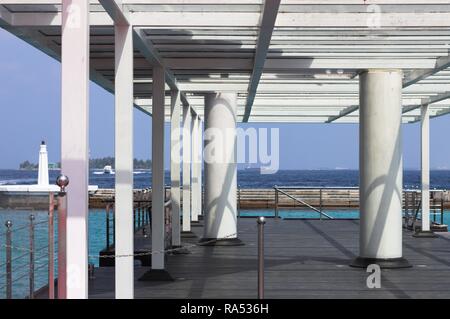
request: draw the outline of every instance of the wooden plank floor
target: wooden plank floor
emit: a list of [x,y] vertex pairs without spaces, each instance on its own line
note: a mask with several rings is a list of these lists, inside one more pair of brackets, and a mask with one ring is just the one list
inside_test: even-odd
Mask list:
[[[358,220],[282,220],[268,219],[266,226],[266,298],[450,298],[450,238],[447,234],[435,239],[420,239],[411,237],[411,232],[404,232],[404,256],[415,266],[411,269],[383,270],[381,277],[381,289],[368,289],[366,285],[367,274],[365,270],[348,267],[349,263],[358,251]],[[256,224],[255,219],[239,219],[240,237],[247,245],[232,247],[193,247],[190,255],[172,255],[167,257],[167,270],[177,279],[172,282],[135,282],[135,298],[256,298],[256,282],[257,268]],[[114,298],[114,268],[96,268],[95,279],[90,281],[90,298]],[[134,277],[139,278],[147,269],[136,265]],[[202,227],[192,228],[201,237]],[[195,243],[196,239],[191,239],[189,243]]]

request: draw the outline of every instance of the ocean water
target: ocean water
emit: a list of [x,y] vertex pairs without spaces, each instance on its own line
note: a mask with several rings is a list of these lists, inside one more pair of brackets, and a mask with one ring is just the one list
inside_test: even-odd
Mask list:
[[[271,188],[275,185],[286,186],[319,187],[356,187],[359,183],[359,176],[357,170],[281,170],[274,174],[261,174],[258,169],[238,170],[238,183],[241,188]],[[37,183],[37,171],[5,170],[0,170],[0,185],[33,184]],[[450,170],[432,170],[430,173],[431,188],[442,189],[450,189]],[[91,185],[98,185],[99,188],[114,188],[114,175],[103,174],[100,170],[91,170],[89,180]],[[144,188],[151,187],[151,171],[146,170],[134,171],[134,188]],[[405,170],[403,176],[404,188],[419,188],[420,184],[420,171],[416,170]],[[50,171],[50,181],[54,181],[59,174],[58,170]],[[170,174],[166,171],[165,178],[166,185],[170,184]]]
[[[29,245],[28,227],[30,214],[35,215],[35,248],[36,252],[35,281],[36,288],[46,285],[48,280],[48,256],[47,252],[48,234],[47,211],[16,211],[0,210],[0,299],[5,297],[5,226],[5,222],[10,219],[13,223],[13,246],[19,249],[13,249],[13,297],[22,298],[28,294],[28,262],[29,254],[26,250]],[[280,171],[275,174],[261,175],[259,170],[250,170],[238,171],[238,183],[241,188],[270,188],[276,185],[282,186],[331,187],[353,187],[358,186],[358,171],[352,170],[314,170]],[[89,262],[98,265],[98,254],[106,245],[106,216],[104,210],[90,210],[89,217]],[[0,170],[0,185],[33,184],[37,182],[37,171]],[[442,189],[450,189],[450,171],[431,171],[431,188]],[[97,185],[101,188],[114,188],[114,175],[106,175],[94,170],[90,174],[90,185]],[[280,217],[287,219],[292,218],[319,218],[318,212],[299,210],[280,210]],[[136,171],[134,175],[134,188],[143,188],[151,186],[151,171]],[[404,171],[404,188],[420,188],[420,171],[408,171]],[[336,210],[325,212],[335,218],[359,218],[359,210]],[[240,210],[241,217],[274,216],[274,210],[269,209],[261,210]],[[50,171],[50,179],[55,180],[60,171]],[[444,222],[450,224],[450,213],[445,211]],[[432,219],[440,220],[440,213],[432,214]],[[166,183],[169,184],[169,174],[166,173]],[[55,242],[55,257],[57,252],[57,246]],[[55,220],[55,229],[57,229],[57,224]]]

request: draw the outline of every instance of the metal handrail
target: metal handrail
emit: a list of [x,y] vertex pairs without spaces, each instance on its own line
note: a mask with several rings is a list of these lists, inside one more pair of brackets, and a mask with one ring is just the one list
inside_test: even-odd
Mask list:
[[274,188],[276,192],[279,192],[292,199],[302,204],[324,216],[328,218],[329,219],[334,219],[333,217],[314,207],[304,201],[289,194],[280,189],[280,188],[276,186],[272,187]]

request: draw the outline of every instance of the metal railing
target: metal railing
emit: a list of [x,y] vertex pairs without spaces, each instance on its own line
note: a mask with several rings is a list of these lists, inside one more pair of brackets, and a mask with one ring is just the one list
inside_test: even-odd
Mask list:
[[15,295],[14,284],[19,284],[28,288],[22,290],[23,296],[32,299],[35,297],[36,273],[47,268],[48,274],[52,273],[49,267],[53,267],[52,259],[49,253],[53,248],[49,238],[47,245],[39,246],[40,240],[36,241],[36,227],[40,230],[48,225],[53,224],[53,219],[50,223],[50,218],[38,221],[36,221],[36,217],[34,213],[28,214],[28,223],[15,228],[12,220],[7,220],[5,223],[6,230],[0,236],[5,238],[4,243],[1,248],[4,249],[5,261],[0,265],[0,269],[5,267],[5,271],[0,276],[4,278],[4,283],[0,284],[0,291],[4,291],[6,299],[11,299]]
[[[151,225],[151,200],[135,200],[133,207],[133,222],[134,232],[142,231],[145,237],[147,233],[147,226]],[[114,200],[107,200],[105,207],[105,249],[107,250],[114,247],[115,241],[115,209]]]
[[[422,202],[420,190],[412,190],[408,189],[403,191],[403,200],[404,222],[405,227],[409,229],[413,229],[416,223],[416,221],[421,220],[421,206]],[[434,224],[444,225],[445,205],[444,192],[445,194],[446,190],[430,190],[430,212],[432,216],[432,220]],[[441,215],[438,222],[437,215]]]
[[275,192],[275,218],[279,218],[279,193],[291,199],[300,204],[305,206],[318,213],[319,213],[320,218],[321,220],[323,215],[324,216],[328,219],[334,219],[333,217],[323,212],[322,209],[323,205],[322,204],[322,189],[320,189],[320,209],[318,209],[309,204],[303,200],[290,194],[283,190],[284,189],[293,189],[289,187],[282,187],[282,188],[275,185],[273,188],[274,188]]

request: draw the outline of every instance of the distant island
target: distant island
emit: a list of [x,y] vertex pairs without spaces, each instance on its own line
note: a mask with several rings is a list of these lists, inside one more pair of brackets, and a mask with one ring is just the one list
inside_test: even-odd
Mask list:
[[[103,158],[97,158],[89,160],[89,165],[90,169],[102,169],[109,164],[114,169],[115,157],[105,157]],[[152,160],[146,160],[134,159],[134,169],[151,169],[152,164]],[[19,170],[38,170],[38,164],[33,163],[27,160],[19,164]],[[60,162],[56,163],[49,163],[49,169],[57,169],[61,167]]]

